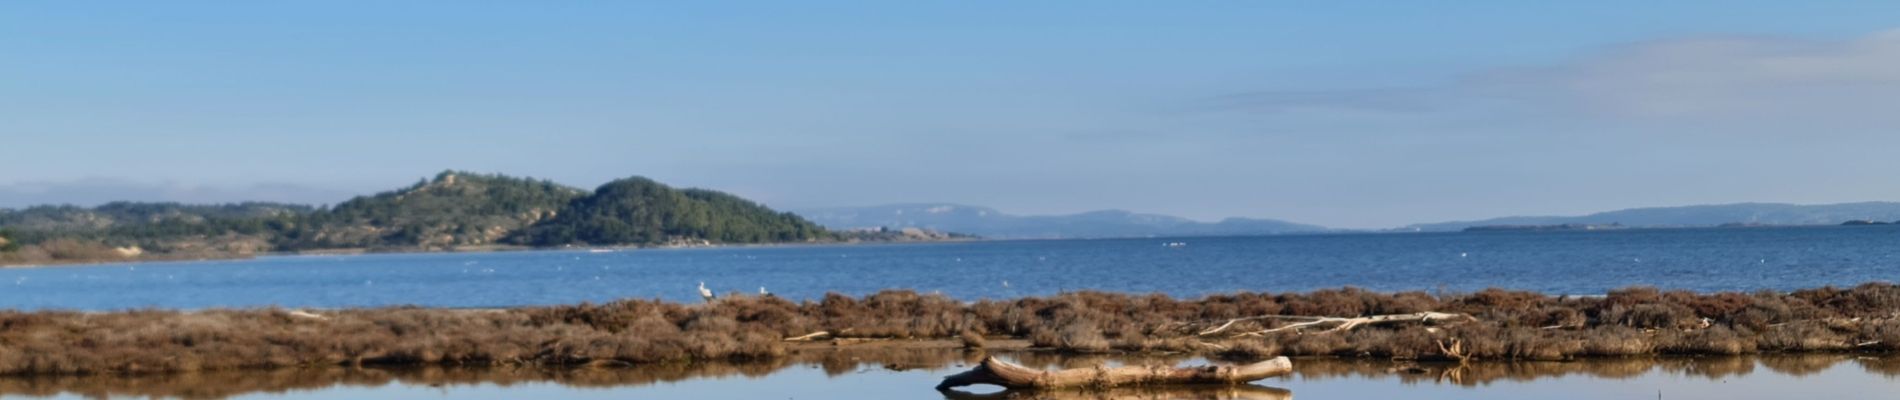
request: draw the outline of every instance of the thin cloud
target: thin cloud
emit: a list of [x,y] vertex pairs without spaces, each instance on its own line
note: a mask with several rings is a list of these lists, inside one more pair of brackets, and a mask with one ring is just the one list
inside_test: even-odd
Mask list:
[[1748,123],[1766,121],[1819,123],[1831,127],[1855,126],[1868,127],[1900,121],[1890,100],[1900,96],[1900,29],[1845,40],[1827,41],[1764,37],[1699,37],[1643,42],[1608,48],[1558,65],[1494,69],[1470,74],[1454,83],[1433,87],[1299,91],[1255,91],[1216,96],[1199,102],[1200,109],[1278,115],[1344,111],[1384,114],[1400,117],[1457,114],[1506,118],[1525,114],[1571,116],[1614,122],[1662,121]]

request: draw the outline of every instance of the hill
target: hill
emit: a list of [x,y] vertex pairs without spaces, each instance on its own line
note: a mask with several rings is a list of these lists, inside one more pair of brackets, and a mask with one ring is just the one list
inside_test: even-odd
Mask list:
[[1165,215],[1136,213],[1118,210],[1108,210],[1056,216],[1022,216],[1006,214],[987,207],[947,204],[896,204],[880,206],[828,208],[799,210],[794,212],[830,229],[895,228],[918,228],[971,234],[991,238],[1096,238],[1186,236],[1261,235],[1329,231],[1325,227],[1264,219],[1231,218],[1212,223]]
[[411,247],[421,248],[492,245],[514,232],[551,218],[588,192],[548,181],[488,174],[448,171],[404,189],[359,197],[340,203],[327,211],[310,214],[304,225],[285,232],[283,247],[289,249]]
[[211,205],[117,202],[94,207],[63,205],[0,210],[0,264],[57,263],[184,258],[231,258],[272,251],[357,250],[397,251],[466,249],[505,246],[731,244],[833,241],[926,240],[934,236],[886,232],[832,233],[794,214],[778,212],[737,196],[705,189],[676,189],[639,176],[611,182],[592,192],[548,181],[491,174],[447,171],[406,188],[359,197],[328,207],[270,203]]
[[801,242],[819,240],[828,236],[824,229],[795,215],[777,212],[740,197],[705,189],[676,189],[645,178],[636,177],[618,180],[603,185],[590,195],[576,199],[558,215],[517,235],[515,242],[541,246],[572,244],[590,245]]
[[1399,229],[1409,231],[1453,231],[1482,226],[1535,226],[1620,224],[1629,227],[1710,227],[1731,224],[1770,225],[1835,225],[1854,220],[1881,221],[1900,220],[1900,202],[1860,202],[1822,205],[1803,205],[1772,203],[1746,203],[1668,207],[1637,208],[1597,213],[1580,216],[1523,216],[1409,225]]
[[142,256],[149,251],[151,258],[205,258],[249,255],[274,250],[271,240],[279,230],[291,226],[315,209],[309,206],[272,203],[248,203],[217,205],[188,205],[173,203],[145,203],[115,202],[95,207],[59,206],[38,206],[20,210],[0,209],[0,260],[0,264],[33,260],[70,259],[94,260]]

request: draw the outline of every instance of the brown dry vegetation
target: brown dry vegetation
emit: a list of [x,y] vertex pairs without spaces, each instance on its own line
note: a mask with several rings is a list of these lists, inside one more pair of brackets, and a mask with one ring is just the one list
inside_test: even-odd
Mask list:
[[0,248],[0,266],[77,264],[140,261],[198,260],[209,259],[237,259],[253,257],[265,249],[265,243],[260,239],[235,235],[228,235],[220,237],[191,237],[163,243],[162,247],[138,248],[138,252],[128,253],[100,241],[68,238],[59,238],[31,244],[8,246]]
[[[1500,290],[1439,296],[1416,292],[1380,293],[1350,288],[1286,294],[1240,293],[1184,300],[1161,296],[1086,292],[1004,301],[963,302],[940,296],[892,290],[859,298],[832,294],[818,301],[796,302],[770,297],[732,297],[701,306],[638,300],[596,304],[492,310],[389,308],[322,311],[320,318],[285,309],[215,310],[189,312],[148,310],[104,313],[0,311],[0,374],[57,374],[167,372],[291,366],[358,365],[613,365],[666,362],[781,358],[795,345],[781,339],[826,330],[835,340],[894,339],[943,339],[981,345],[983,337],[1025,339],[1037,346],[1068,352],[1190,353],[1249,359],[1285,354],[1432,360],[1458,359],[1547,360],[1646,354],[1735,354],[1769,352],[1893,352],[1900,344],[1900,285],[1868,284],[1849,289],[1823,288],[1792,292],[1694,294],[1640,288],[1619,290],[1602,297],[1570,298]],[[1354,316],[1424,312],[1468,313],[1478,321],[1429,325],[1410,323],[1368,326],[1339,332],[1289,330],[1257,336],[1199,336],[1201,329],[1232,319],[1265,315]],[[1287,322],[1265,319],[1240,322],[1226,332],[1246,332],[1281,326]]]
[[72,239],[56,239],[41,243],[18,246],[0,251],[0,265],[72,263],[115,261],[124,261],[131,258],[111,247],[95,241],[84,241]]

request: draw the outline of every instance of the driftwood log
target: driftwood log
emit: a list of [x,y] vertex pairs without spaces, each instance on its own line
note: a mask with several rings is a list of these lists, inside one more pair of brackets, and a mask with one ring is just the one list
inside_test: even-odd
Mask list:
[[980,394],[952,390],[943,392],[945,400],[1289,400],[1293,399],[1292,392],[1286,389],[1254,385],[1220,385],[1216,386],[1188,386],[1142,387],[1107,389],[1025,390],[1010,390]]
[[1172,385],[1236,385],[1290,373],[1293,367],[1287,357],[1279,357],[1248,365],[1187,367],[1129,366],[1110,368],[1103,367],[1046,371],[1008,362],[992,356],[986,358],[971,370],[946,377],[935,389],[945,391],[958,387],[980,384],[990,384],[1012,389],[1106,388],[1132,386]]

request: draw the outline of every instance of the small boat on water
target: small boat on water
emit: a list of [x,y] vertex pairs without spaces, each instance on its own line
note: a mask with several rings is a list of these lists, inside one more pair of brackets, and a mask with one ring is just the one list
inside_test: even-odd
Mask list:
[[1163,244],[1163,246],[1173,248],[1184,247],[1188,244],[1184,242],[1168,242]]
[[588,252],[591,253],[610,253],[616,251],[612,249],[589,249]]

